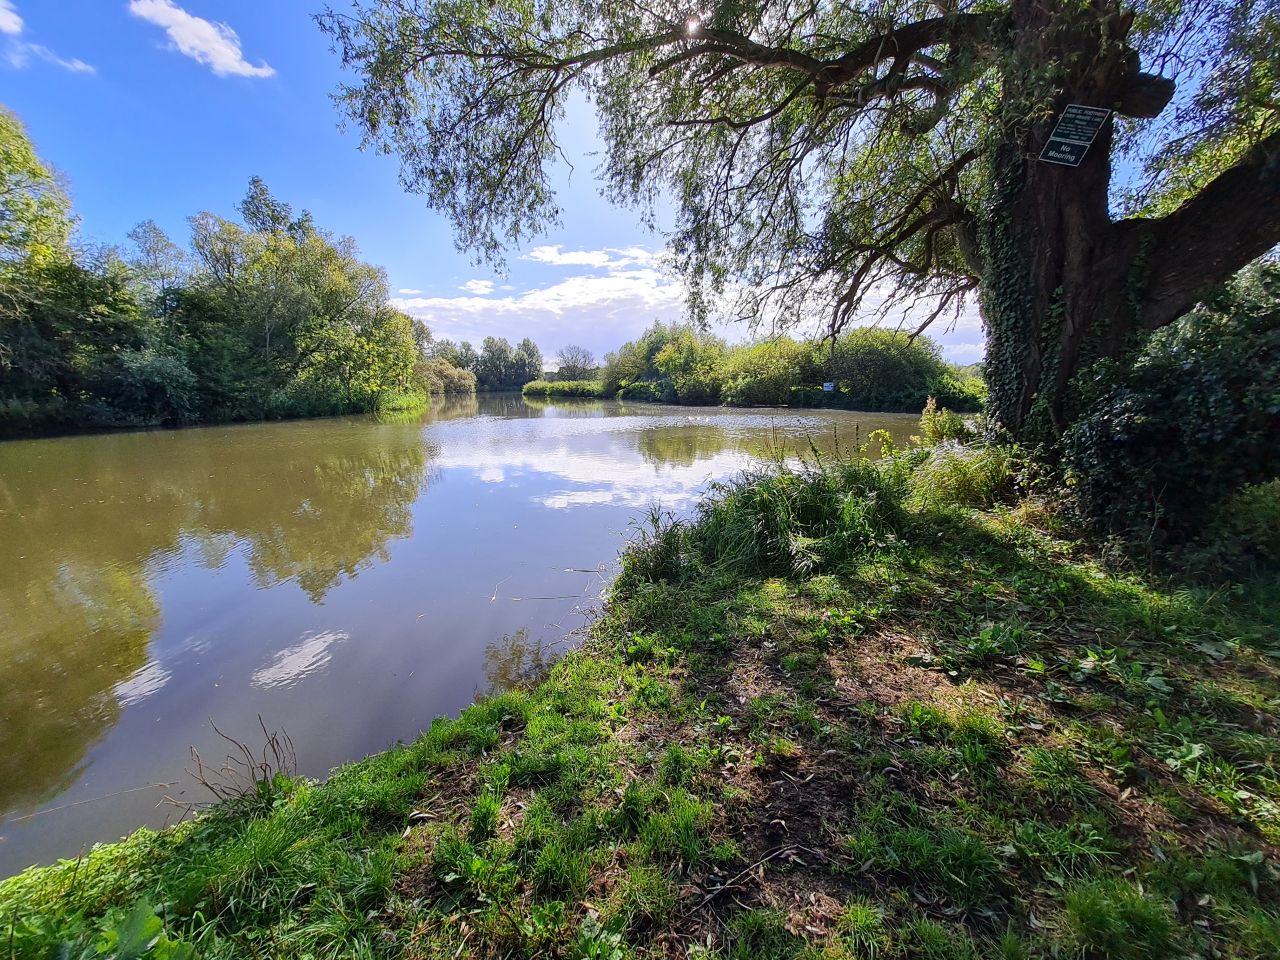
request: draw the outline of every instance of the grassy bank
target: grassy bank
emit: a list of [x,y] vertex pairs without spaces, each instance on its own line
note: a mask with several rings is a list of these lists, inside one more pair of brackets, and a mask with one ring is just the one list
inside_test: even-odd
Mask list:
[[1196,591],[1108,567],[1034,500],[1005,506],[1015,462],[1010,451],[943,446],[886,460],[763,473],[720,488],[691,524],[657,519],[626,555],[609,604],[585,647],[565,657],[542,684],[488,698],[408,744],[340,770],[323,785],[277,777],[245,796],[165,834],[148,833],[0,884],[0,934],[13,956],[38,956],[62,941],[81,949],[156,940],[150,955],[230,957],[642,957],[1272,957],[1280,955],[1280,775],[1275,764],[1280,701],[1280,592],[1269,582]]

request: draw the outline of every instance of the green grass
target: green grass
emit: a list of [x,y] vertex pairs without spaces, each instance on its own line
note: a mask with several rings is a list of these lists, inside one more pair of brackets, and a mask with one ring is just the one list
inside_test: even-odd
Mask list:
[[[72,957],[141,939],[141,956],[274,957],[645,957],[962,958],[1276,957],[1280,944],[1280,892],[1273,846],[1280,837],[1280,785],[1273,740],[1280,713],[1280,634],[1269,580],[1197,590],[1105,564],[1044,508],[977,497],[918,495],[936,451],[911,451],[877,465],[861,461],[766,471],[720,488],[689,523],[658,517],[626,554],[610,601],[585,648],[567,655],[544,682],[482,701],[406,745],[341,769],[323,784],[279,778],[257,793],[161,834],[147,833],[0,883],[0,941],[13,957],[39,957],[66,943]],[[1010,491],[1010,477],[982,489]]]

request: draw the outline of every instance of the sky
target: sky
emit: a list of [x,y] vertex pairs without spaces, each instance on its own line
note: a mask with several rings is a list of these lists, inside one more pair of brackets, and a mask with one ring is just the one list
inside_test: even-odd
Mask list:
[[[276,197],[312,214],[321,227],[356,239],[364,259],[387,269],[394,304],[427,322],[435,336],[478,343],[486,336],[532,337],[549,361],[566,344],[585,345],[599,356],[636,336],[653,321],[682,318],[685,293],[678,279],[663,268],[663,236],[646,231],[633,211],[611,205],[598,194],[596,120],[585,104],[570,108],[561,134],[571,166],[556,172],[563,224],[524,249],[508,251],[505,273],[477,265],[456,250],[450,223],[400,186],[396,159],[361,151],[358,131],[344,129],[330,96],[344,79],[341,63],[312,19],[324,0],[0,0],[0,101],[21,117],[42,158],[66,177],[85,242],[120,244],[136,223],[152,218],[178,241],[188,240],[187,217],[206,210],[232,218],[252,176],[262,176]],[[963,364],[981,359],[983,334],[972,309],[950,330],[932,329],[948,358]],[[747,339],[748,330],[736,326],[718,330],[732,341]]]

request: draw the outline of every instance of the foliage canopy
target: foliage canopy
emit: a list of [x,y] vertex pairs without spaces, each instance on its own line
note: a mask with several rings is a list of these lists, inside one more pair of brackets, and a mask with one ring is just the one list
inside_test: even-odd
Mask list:
[[361,261],[353,241],[319,229],[305,211],[298,217],[256,177],[240,207],[243,224],[205,212],[191,218],[191,252],[180,248],[151,220],[131,231],[132,250],[78,250],[72,243],[73,220],[65,193],[38,158],[16,117],[0,110],[0,373],[0,432],[16,434],[89,427],[113,427],[371,410],[423,391],[428,385],[418,369],[417,328],[409,317],[389,307],[384,271]]

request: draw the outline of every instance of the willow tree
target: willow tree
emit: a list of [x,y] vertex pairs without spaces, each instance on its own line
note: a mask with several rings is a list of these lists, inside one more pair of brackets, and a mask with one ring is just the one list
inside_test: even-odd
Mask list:
[[[1053,434],[1071,419],[1070,380],[1096,358],[1121,356],[1137,338],[1185,314],[1207,286],[1221,281],[1280,242],[1280,93],[1278,0],[728,0],[703,6],[671,0],[361,0],[349,15],[328,11],[318,19],[358,78],[337,95],[372,147],[399,156],[403,183],[450,216],[463,245],[492,258],[558,218],[550,174],[559,152],[556,127],[574,90],[586,93],[599,113],[609,193],[652,214],[658,197],[671,197],[677,214],[670,242],[698,315],[728,301],[739,316],[828,317],[833,334],[878,303],[924,297],[932,320],[964,297],[977,297],[985,321],[992,413],[1006,428],[1023,437]],[[1078,167],[1039,159],[1065,107],[1072,103],[1109,111]]]

